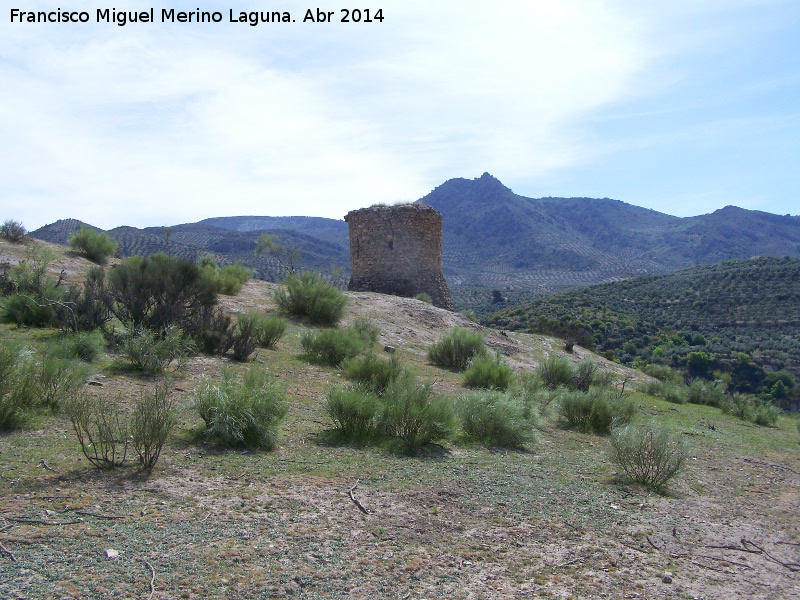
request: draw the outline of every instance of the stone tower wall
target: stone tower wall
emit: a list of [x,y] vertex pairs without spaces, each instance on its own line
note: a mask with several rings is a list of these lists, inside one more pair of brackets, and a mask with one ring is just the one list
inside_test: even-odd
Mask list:
[[453,311],[452,301],[442,270],[442,215],[430,206],[411,204],[388,207],[373,207],[352,211],[344,217],[349,226],[351,276],[348,289],[356,291],[369,291],[408,297],[424,292],[430,295],[435,306]]

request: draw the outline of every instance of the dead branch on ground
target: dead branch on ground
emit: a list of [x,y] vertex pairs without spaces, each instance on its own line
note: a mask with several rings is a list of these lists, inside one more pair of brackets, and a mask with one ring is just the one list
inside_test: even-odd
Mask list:
[[356,483],[349,489],[349,495],[350,499],[354,502],[361,512],[368,515],[371,513],[354,497],[354,491],[357,487],[359,483],[357,479]]

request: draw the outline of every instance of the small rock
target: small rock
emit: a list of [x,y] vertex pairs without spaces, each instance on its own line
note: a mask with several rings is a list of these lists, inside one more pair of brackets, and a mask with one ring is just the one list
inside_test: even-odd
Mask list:
[[395,352],[395,348],[393,346],[387,345],[384,347],[384,351],[390,354],[392,354]]
[[665,572],[662,578],[662,582],[668,584],[673,582],[673,573],[666,571],[668,572]]
[[105,552],[106,557],[112,559],[119,557],[120,552],[114,549],[106,549]]
[[56,513],[50,510],[46,510],[44,511],[46,516],[54,516]]

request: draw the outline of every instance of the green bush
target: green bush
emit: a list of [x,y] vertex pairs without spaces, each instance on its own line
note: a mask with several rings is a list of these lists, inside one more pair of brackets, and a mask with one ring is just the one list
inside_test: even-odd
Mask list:
[[242,264],[240,260],[232,265],[227,265],[220,268],[214,260],[210,256],[205,256],[197,263],[202,276],[210,285],[214,287],[217,293],[234,296],[240,292],[243,285],[252,275],[253,271]]
[[35,367],[27,357],[20,346],[7,340],[0,340],[0,432],[22,428],[29,425],[36,411],[39,402],[37,384],[35,376]]
[[95,330],[93,331],[80,331],[76,333],[71,333],[63,334],[48,342],[48,353],[63,359],[77,359],[86,362],[93,362],[99,358],[105,351],[105,339],[101,331]]
[[529,406],[535,407],[540,416],[548,416],[551,412],[553,401],[557,399],[560,392],[557,390],[551,390],[544,386],[543,382],[536,374],[528,373],[518,373],[509,387],[508,392],[509,395],[520,399]]
[[737,393],[731,396],[726,394],[719,406],[723,413],[730,414],[746,421],[754,422],[755,418],[755,399],[745,394]]
[[455,417],[451,403],[447,398],[433,395],[431,384],[420,384],[408,375],[392,382],[388,387],[382,399],[382,408],[379,422],[381,431],[387,435],[399,439],[405,452],[412,453],[427,445],[450,437],[454,431]]
[[681,374],[666,365],[656,364],[651,363],[644,367],[643,372],[663,382],[670,382],[677,383],[681,378]]
[[87,378],[89,373],[85,365],[77,365],[73,361],[48,352],[36,363],[35,378],[38,399],[43,405],[52,410],[58,410],[65,399],[76,392]]
[[195,349],[193,342],[177,327],[170,325],[161,336],[147,329],[125,332],[123,339],[124,352],[136,369],[149,374],[161,373],[173,362],[177,361],[180,369],[184,359],[190,355]]
[[673,439],[666,429],[650,424],[640,428],[626,427],[613,432],[610,439],[612,461],[617,465],[632,479],[637,482],[657,490],[662,489],[665,484],[679,472],[686,459],[686,451],[680,440]]
[[281,311],[319,325],[333,326],[342,318],[347,300],[347,296],[337,288],[321,279],[316,273],[304,272],[300,276],[290,275],[286,280],[286,287],[275,291],[274,300]]
[[415,295],[414,298],[428,304],[433,304],[433,300],[429,294],[425,292],[422,292]]
[[122,465],[126,461],[128,447],[130,443],[129,424],[119,402],[102,395],[93,395],[84,389],[79,389],[63,401],[64,411],[70,420],[84,455],[95,467],[107,469]]
[[779,408],[771,404],[763,403],[757,405],[755,409],[754,421],[757,425],[774,427],[776,425],[780,412]]
[[241,313],[237,315],[237,324],[232,336],[233,342],[232,346],[234,360],[243,362],[247,361],[256,348],[261,334],[261,326],[260,319],[261,315],[253,313]]
[[364,341],[367,346],[371,346],[378,340],[380,333],[380,328],[368,317],[360,316],[355,318],[349,328],[355,330]]
[[210,306],[201,310],[193,321],[192,328],[195,332],[194,338],[200,351],[206,354],[225,354],[232,346],[234,342],[235,327],[230,316],[216,306]]
[[496,390],[505,391],[512,382],[514,373],[512,368],[501,361],[501,356],[499,351],[493,359],[487,356],[475,358],[470,364],[464,374],[464,385],[470,388],[492,389]]
[[473,332],[461,327],[454,327],[428,349],[428,360],[433,364],[441,367],[462,370],[466,369],[470,362],[477,357],[482,357],[486,355],[486,349],[484,337],[481,333]]
[[62,329],[75,333],[79,331],[91,331],[97,329],[105,330],[105,326],[112,317],[111,310],[112,300],[105,284],[105,273],[102,267],[95,267],[89,268],[82,288],[68,287],[64,293],[63,303],[53,306]]
[[573,373],[571,365],[567,359],[561,358],[555,355],[550,355],[538,365],[536,372],[546,387],[552,390],[562,386],[567,387],[572,387],[573,381]]
[[642,386],[641,391],[649,395],[660,398],[666,401],[676,404],[685,404],[687,401],[687,389],[685,385],[677,383],[657,381],[650,381]]
[[394,356],[389,360],[378,358],[374,353],[370,352],[365,355],[352,358],[346,362],[344,369],[345,378],[361,384],[375,394],[383,394],[391,383],[403,375],[405,370]]
[[725,394],[720,381],[710,383],[700,380],[694,380],[688,387],[686,395],[688,402],[693,404],[708,405],[718,407],[724,400]]
[[244,376],[241,382],[237,381],[231,371],[223,371],[222,379],[217,385],[206,378],[199,386],[195,395],[198,411],[206,426],[205,436],[225,447],[241,447],[270,450],[276,445],[280,423],[286,414],[288,406],[284,398],[285,390],[264,372],[252,367]]
[[155,254],[144,258],[135,256],[125,259],[108,273],[106,286],[114,315],[131,330],[147,329],[161,331],[172,325],[178,325],[193,336],[198,333],[203,319],[216,303],[216,291],[213,285],[203,278],[197,265],[189,261],[174,258],[161,254]]
[[47,299],[34,296],[30,293],[15,293],[4,299],[0,317],[3,322],[16,324],[17,326],[38,327],[56,327],[60,323],[52,300],[60,300],[62,296],[62,290],[55,287],[48,287],[41,291]]
[[485,446],[520,447],[534,440],[535,436],[534,430],[539,424],[538,414],[535,408],[521,398],[497,391],[480,391],[460,396],[457,401],[463,431]]
[[168,379],[155,384],[153,391],[142,391],[139,397],[135,402],[131,416],[130,429],[132,445],[137,453],[139,462],[143,470],[152,471],[160,456],[163,447],[175,426],[174,402],[169,396],[169,384]]
[[265,348],[273,348],[284,335],[286,330],[287,324],[286,319],[280,317],[274,316],[261,315],[260,321],[261,325],[261,334],[258,341],[259,346]]
[[369,390],[360,386],[333,386],[326,391],[326,411],[334,423],[337,431],[343,440],[353,443],[363,443],[375,437],[377,432],[376,419],[380,406],[377,397]]
[[610,390],[593,388],[587,392],[575,391],[567,392],[560,396],[558,404],[559,415],[566,426],[585,432],[608,433],[615,427],[621,426],[630,422],[635,414],[635,407],[629,400],[612,397]]
[[365,350],[365,341],[354,329],[347,328],[345,329],[325,329],[314,331],[306,331],[301,336],[301,345],[305,353],[310,359],[323,364],[335,367],[341,366],[346,359],[354,357]]
[[9,219],[0,224],[0,236],[12,243],[16,243],[20,242],[27,232],[25,228],[20,222]]
[[583,359],[572,367],[572,387],[577,390],[587,392],[593,384],[597,370],[596,364],[590,359]]
[[98,231],[81,225],[80,231],[76,232],[69,238],[68,243],[69,247],[75,252],[96,263],[102,263],[106,261],[108,257],[115,255],[118,247],[118,243],[110,239],[107,233]]

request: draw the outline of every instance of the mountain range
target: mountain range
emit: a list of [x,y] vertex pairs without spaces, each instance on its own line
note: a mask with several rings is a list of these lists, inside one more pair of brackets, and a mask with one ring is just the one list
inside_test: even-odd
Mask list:
[[[800,256],[800,216],[780,215],[728,206],[706,215],[680,218],[607,198],[528,198],[516,194],[488,172],[475,179],[451,178],[418,201],[435,207],[443,215],[443,269],[451,289],[484,287],[524,291],[540,296],[566,288],[669,272],[695,265],[762,256]],[[266,232],[277,237],[285,246],[299,251],[298,267],[326,272],[349,270],[348,225],[342,220],[313,217],[238,216],[211,218],[196,223],[150,228],[118,227],[107,232],[120,243],[120,256],[164,252],[194,260],[208,253],[224,264],[239,260],[255,269],[258,277],[273,281],[283,275],[274,258],[254,255],[257,238]],[[31,232],[32,237],[63,244],[85,223],[67,218]],[[455,289],[454,298],[458,307],[459,290]]]

